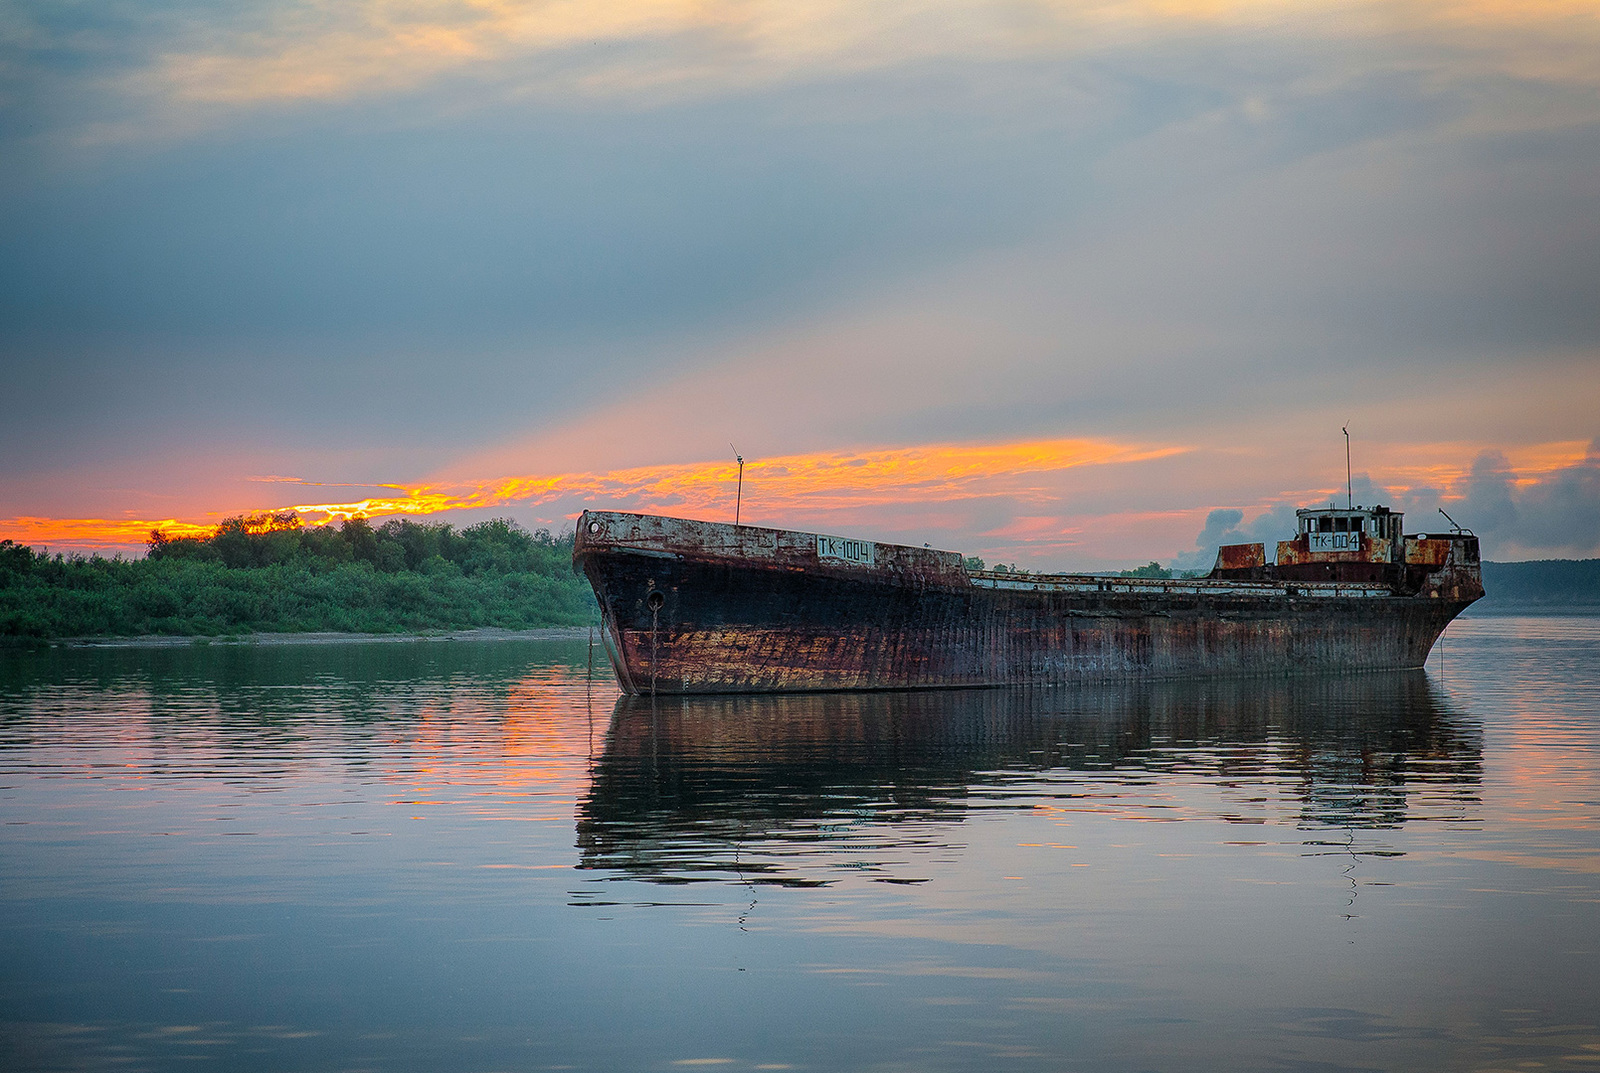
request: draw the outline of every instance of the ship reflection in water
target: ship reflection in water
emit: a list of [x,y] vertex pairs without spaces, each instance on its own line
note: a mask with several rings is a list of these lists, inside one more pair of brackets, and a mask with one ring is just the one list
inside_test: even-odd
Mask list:
[[1380,1070],[1398,1073],[1593,1068],[1600,1046],[1595,956],[1600,946],[1600,618],[1459,618],[1429,672],[1050,689],[623,700],[578,643],[534,641],[37,650],[0,663],[0,1070],[216,1068],[254,1073],[300,1070],[769,1070],[1243,1073]]
[[619,699],[577,820],[580,867],[667,884],[711,881],[792,886],[826,886],[846,876],[916,884],[962,853],[961,825],[979,812],[1045,810],[1159,820],[1198,819],[1297,828],[1304,846],[1353,855],[1353,831],[1396,828],[1414,819],[1460,822],[1476,819],[1482,763],[1482,730],[1450,710],[1422,671],[1332,678],[1166,682],[1075,690],[1003,690]]

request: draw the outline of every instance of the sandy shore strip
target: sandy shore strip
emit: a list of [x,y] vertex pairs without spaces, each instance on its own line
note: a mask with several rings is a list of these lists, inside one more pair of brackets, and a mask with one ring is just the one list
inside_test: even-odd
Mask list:
[[90,648],[150,648],[200,646],[271,646],[458,641],[580,641],[589,639],[590,627],[558,627],[520,630],[487,627],[464,630],[405,633],[355,633],[333,632],[283,633],[256,633],[219,636],[189,635],[146,635],[131,637],[99,637],[60,639],[44,642],[52,646]]

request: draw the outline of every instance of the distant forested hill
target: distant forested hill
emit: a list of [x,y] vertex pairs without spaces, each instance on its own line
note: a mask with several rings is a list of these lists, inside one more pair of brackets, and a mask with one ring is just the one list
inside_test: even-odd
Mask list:
[[527,532],[509,520],[497,519],[458,530],[450,525],[393,520],[376,527],[359,518],[335,527],[305,527],[290,513],[228,519],[205,538],[171,538],[152,532],[146,559],[134,560],[49,556],[9,541],[0,542],[0,638],[51,638],[155,634],[224,635],[252,632],[400,632],[484,627],[521,628],[584,625],[597,621],[598,609],[588,583],[571,570],[573,535],[552,536],[548,531]]
[[1520,562],[1483,562],[1483,573],[1486,597],[1472,608],[1477,611],[1555,610],[1565,608],[1600,611],[1600,559],[1579,560],[1547,560]]

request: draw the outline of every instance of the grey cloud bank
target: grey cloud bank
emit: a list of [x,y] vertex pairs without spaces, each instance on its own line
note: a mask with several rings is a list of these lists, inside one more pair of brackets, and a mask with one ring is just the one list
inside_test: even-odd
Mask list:
[[1590,556],[1600,552],[1600,443],[1592,443],[1582,464],[1563,468],[1532,482],[1517,483],[1503,454],[1487,451],[1474,461],[1465,499],[1460,505],[1461,512],[1473,520],[1474,527],[1491,541],[1514,552],[1515,557]]
[[[1047,18],[1034,39],[982,19],[964,55],[955,28],[895,40],[797,9],[791,28],[662,27],[623,4],[618,31],[540,25],[532,8],[503,25],[422,4],[417,17],[470,35],[479,64],[401,53],[388,71],[369,60],[384,39],[372,11],[261,3],[224,12],[202,5],[27,9],[6,34],[0,150],[12,162],[0,179],[0,356],[13,389],[0,404],[0,446],[22,471],[82,477],[109,457],[144,459],[158,483],[174,455],[222,441],[262,469],[361,481],[415,477],[560,426],[637,439],[663,455],[756,436],[767,453],[827,445],[1094,433],[1230,444],[1249,428],[1333,425],[1359,414],[1392,436],[1510,444],[1593,438],[1600,346],[1600,104],[1554,36],[1538,37],[1546,63],[1406,23],[1349,33],[1311,18],[1264,27],[1246,20],[1082,34],[1088,46]],[[1593,548],[1593,466],[1531,486],[1487,462],[1466,493],[1466,520],[1511,548]],[[617,400],[670,398],[689,411],[651,431],[617,429]],[[16,479],[0,490],[0,510],[26,513],[37,486]],[[720,397],[701,385],[752,363],[765,366]],[[809,369],[839,386],[808,394],[787,378]],[[1205,539],[1269,524],[1239,517]]]
[[[1591,442],[1585,458],[1576,465],[1561,467],[1537,477],[1518,479],[1501,451],[1484,451],[1474,460],[1462,496],[1447,499],[1442,490],[1429,488],[1395,489],[1376,485],[1366,473],[1353,480],[1353,500],[1362,505],[1383,504],[1405,512],[1407,532],[1444,531],[1450,524],[1440,510],[1480,535],[1486,557],[1508,560],[1600,556],[1600,442]],[[1316,504],[1296,501],[1280,503],[1245,522],[1245,511],[1233,508],[1212,509],[1195,541],[1196,550],[1183,550],[1172,559],[1180,569],[1202,569],[1210,567],[1219,544],[1265,542],[1271,560],[1276,542],[1292,535],[1296,529],[1295,508]]]

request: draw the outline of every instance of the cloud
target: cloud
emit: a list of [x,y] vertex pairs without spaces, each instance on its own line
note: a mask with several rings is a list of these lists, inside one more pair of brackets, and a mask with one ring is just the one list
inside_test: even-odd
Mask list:
[[[1064,472],[1086,467],[1123,466],[1181,455],[1183,447],[1088,440],[1054,440],[967,444],[943,444],[775,457],[748,461],[743,472],[747,516],[758,512],[767,519],[860,517],[876,509],[911,506],[921,514],[976,500],[1003,500],[1012,505],[1051,506],[1050,479]],[[730,460],[587,473],[527,474],[454,485],[385,486],[394,493],[347,501],[261,504],[238,511],[246,514],[293,510],[312,525],[348,518],[492,511],[508,507],[553,509],[569,517],[592,506],[699,517],[728,514],[739,468]],[[92,548],[141,542],[153,527],[190,535],[205,528],[193,522],[22,517],[0,520],[0,535],[25,543]]]
[[381,0],[339,4],[310,0],[272,5],[232,33],[206,35],[192,46],[167,52],[139,78],[140,88],[191,101],[241,103],[393,92],[465,69],[492,67],[524,91],[608,96],[737,90],[802,77],[817,78],[939,59],[1011,59],[1079,52],[1158,32],[1217,26],[1315,25],[1305,6],[1246,2],[1187,4],[1124,0],[1085,5],[1020,1],[865,5],[829,0],[796,0],[787,4],[699,3],[680,0],[619,0],[615,3],[418,0],[403,7]]
[[1196,551],[1185,550],[1171,557],[1170,565],[1180,570],[1207,570],[1214,564],[1218,547],[1225,545],[1255,543],[1264,543],[1269,562],[1275,557],[1276,542],[1292,534],[1296,525],[1293,505],[1282,503],[1259,513],[1247,524],[1243,524],[1245,512],[1235,508],[1217,508],[1207,512],[1205,524],[1195,541]]
[[[747,459],[743,492],[745,522],[939,546],[1046,569],[1117,569],[1155,559],[1183,569],[1209,569],[1219,544],[1262,542],[1269,551],[1295,531],[1297,507],[1345,499],[1342,486],[1271,492],[1274,481],[1301,475],[1293,465],[1272,469],[1269,441],[1260,454],[1103,439],[994,441],[815,452]],[[585,472],[554,470],[499,478],[371,485],[363,499],[262,501],[259,482],[240,479],[247,496],[163,521],[131,512],[120,519],[26,516],[0,520],[0,537],[59,549],[137,551],[151,528],[200,533],[223,515],[295,508],[311,523],[353,516],[431,516],[463,525],[490,516],[511,516],[531,526],[562,527],[583,508],[629,509],[705,518],[731,518],[737,469],[730,458]],[[1415,445],[1392,448],[1410,467],[1386,467],[1387,485],[1358,473],[1353,483],[1357,503],[1383,503],[1406,512],[1409,532],[1440,529],[1439,504],[1483,536],[1486,555],[1500,559],[1594,554],[1600,505],[1600,459],[1592,444],[1542,445],[1506,453],[1440,445],[1427,454]],[[1251,507],[1207,507],[1242,481],[1236,469],[1268,491]]]
[[1485,451],[1475,459],[1462,498],[1446,508],[1463,524],[1475,529],[1486,544],[1522,558],[1541,557],[1582,557],[1600,554],[1600,441],[1594,441],[1581,462],[1534,476],[1519,475],[1499,451]]
[[[1341,423],[1379,431],[1393,449],[1365,466],[1418,516],[1467,499],[1472,459],[1488,448],[1505,454],[1479,475],[1486,518],[1498,487],[1516,512],[1493,548],[1581,529],[1588,477],[1581,467],[1539,492],[1524,482],[1576,466],[1592,426],[1600,372],[1600,85],[1593,4],[1016,2],[849,4],[108,1],[85,8],[36,7],[0,44],[0,310],[1,512],[22,517],[199,517],[262,505],[237,475],[299,473],[407,504],[423,489],[464,510],[559,510],[612,495],[676,506],[711,503],[717,481],[674,468],[719,455],[730,438],[755,458],[806,458],[968,443],[1181,443],[1193,451],[1128,473],[1116,464],[1007,475],[1005,462],[960,487],[832,498],[825,482],[773,502],[786,520],[884,527],[1045,565],[1161,556],[1189,544],[1214,507],[1242,512],[1226,533],[1275,542],[1294,509],[1342,486]],[[555,498],[500,499],[504,473],[572,477]],[[332,507],[365,492],[294,492]]]
[[[1028,483],[1030,477],[1083,466],[1144,461],[1181,453],[1182,447],[1133,446],[1091,441],[1060,440],[993,444],[936,444],[855,452],[831,452],[751,460],[744,466],[744,478],[768,510],[781,512],[799,507],[814,513],[908,501],[939,501],[1001,492],[1024,497],[1039,495]],[[348,502],[295,504],[293,509],[315,521],[359,515],[422,514],[496,507],[512,503],[533,505],[565,500],[609,503],[646,510],[706,511],[723,508],[739,467],[731,460],[712,463],[664,465],[601,473],[514,476],[456,488],[421,485],[399,495]]]
[[[407,0],[248,0],[226,5],[160,0],[141,4],[107,1],[94,18],[49,9],[14,13],[0,32],[11,59],[0,71],[20,88],[11,96],[58,120],[63,113],[33,91],[48,81],[51,100],[100,98],[95,117],[77,116],[75,137],[132,145],[162,136],[192,136],[244,112],[401,99],[456,113],[532,101],[548,105],[644,108],[934,65],[1014,65],[1180,51],[1225,41],[1296,41],[1337,60],[1334,66],[1301,72],[1306,86],[1324,88],[1330,79],[1409,70],[1438,86],[1471,85],[1478,100],[1469,117],[1477,130],[1578,123],[1593,110],[1577,97],[1599,81],[1592,59],[1600,32],[1592,5],[1578,0],[1505,4],[1434,0],[1335,3],[1331,0],[1094,0],[965,0],[864,4],[827,0],[764,3],[679,0]],[[1537,102],[1524,93],[1493,92],[1490,82],[1565,87],[1575,91]],[[1271,99],[1251,93],[1244,100],[1256,116],[1271,114]]]
[[1512,472],[1509,461],[1502,451],[1492,450],[1482,452],[1474,459],[1461,504],[1463,515],[1475,529],[1480,527],[1485,534],[1507,530],[1516,523],[1517,509],[1512,497]]
[[1205,525],[1195,543],[1203,548],[1218,544],[1234,542],[1230,539],[1239,535],[1236,528],[1243,519],[1243,512],[1237,509],[1221,508],[1208,512]]
[[21,516],[0,520],[0,538],[48,551],[98,551],[102,549],[124,551],[142,548],[154,530],[160,530],[173,537],[207,536],[215,527],[176,519],[114,519],[92,518],[69,519]]
[[[1600,554],[1600,440],[1589,442],[1574,459],[1571,444],[1551,445],[1529,452],[1521,464],[1499,449],[1479,450],[1468,467],[1458,471],[1434,470],[1431,475],[1444,478],[1439,484],[1379,485],[1364,473],[1355,477],[1353,498],[1357,504],[1385,504],[1406,514],[1406,530],[1413,533],[1441,530],[1447,523],[1439,508],[1480,537],[1486,558],[1516,561],[1531,558],[1591,557]],[[1286,539],[1296,531],[1294,509],[1317,502],[1303,497],[1279,502],[1255,515],[1247,526],[1242,524],[1245,512],[1232,508],[1211,509],[1195,542],[1198,552],[1185,550],[1172,558],[1175,565],[1188,570],[1209,567],[1219,544],[1265,542],[1271,560],[1276,540]]]

